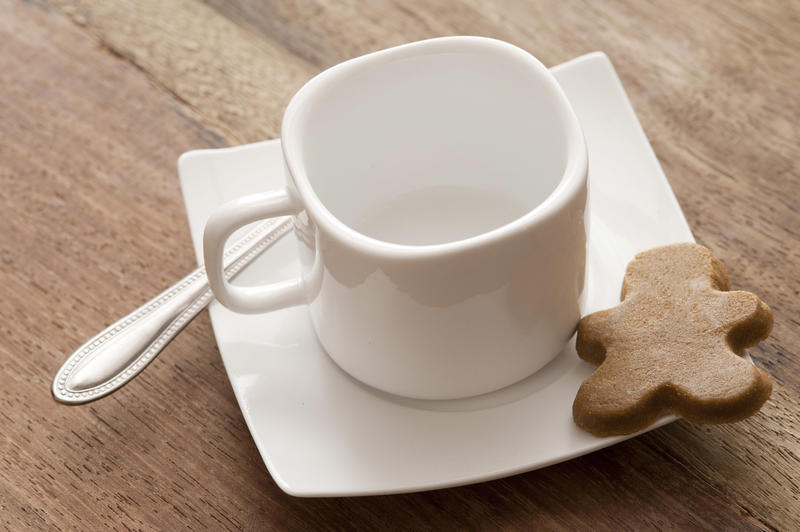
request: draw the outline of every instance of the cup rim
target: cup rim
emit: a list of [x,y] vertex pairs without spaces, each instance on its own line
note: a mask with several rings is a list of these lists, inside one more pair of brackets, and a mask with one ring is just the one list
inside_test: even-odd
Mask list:
[[[453,36],[427,39],[385,49],[342,62],[318,74],[301,87],[288,104],[282,123],[281,145],[285,164],[299,195],[303,199],[299,203],[309,211],[310,218],[321,228],[340,239],[346,244],[363,252],[398,258],[428,257],[468,251],[498,240],[510,238],[546,221],[563,210],[587,186],[588,158],[584,136],[578,120],[562,89],[552,74],[541,62],[528,52],[507,42],[491,38],[472,36]],[[355,69],[439,49],[441,51],[462,51],[467,48],[501,51],[527,63],[544,78],[549,89],[554,91],[566,127],[567,163],[556,188],[538,205],[521,216],[501,226],[464,239],[441,243],[416,245],[389,242],[365,235],[341,221],[328,209],[313,190],[300,155],[297,130],[298,112],[322,88],[333,80],[352,73]]]

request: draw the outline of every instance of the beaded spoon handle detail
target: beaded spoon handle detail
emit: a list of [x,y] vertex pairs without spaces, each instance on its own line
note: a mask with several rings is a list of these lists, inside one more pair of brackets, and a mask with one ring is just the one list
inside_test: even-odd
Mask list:
[[[201,266],[169,288],[126,316],[106,328],[77,349],[65,362],[55,375],[52,386],[54,400],[69,405],[84,404],[113,393],[136,377],[186,325],[214,299],[206,275],[205,268]],[[231,279],[292,228],[292,218],[285,217],[258,223],[224,253],[225,277]]]

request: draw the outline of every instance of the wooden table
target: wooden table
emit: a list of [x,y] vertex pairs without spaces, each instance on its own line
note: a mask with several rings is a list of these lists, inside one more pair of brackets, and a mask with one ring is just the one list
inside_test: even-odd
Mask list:
[[[253,0],[145,0],[0,0],[0,201],[2,205],[0,286],[0,521],[8,528],[177,528],[286,529],[323,528],[627,528],[800,529],[800,168],[800,4],[791,1],[717,2],[495,2],[472,0],[442,3],[419,0],[264,2]],[[277,137],[283,109],[293,93],[313,74],[347,58],[408,41],[448,34],[484,34],[516,43],[551,66],[595,49],[610,55],[699,242],[711,247],[726,263],[734,286],[757,293],[775,309],[775,332],[750,353],[776,380],[773,395],[758,416],[729,426],[694,426],[683,421],[590,455],[549,468],[483,484],[419,494],[343,499],[297,499],[282,493],[269,476],[247,431],[220,360],[207,316],[202,314],[137,380],[113,396],[84,407],[58,406],[49,395],[50,379],[65,357],[88,337],[172,283],[195,265],[174,165],[181,152]]]

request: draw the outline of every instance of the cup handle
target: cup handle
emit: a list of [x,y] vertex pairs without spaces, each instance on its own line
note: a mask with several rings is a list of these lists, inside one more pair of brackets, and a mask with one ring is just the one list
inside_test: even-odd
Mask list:
[[246,224],[262,219],[296,214],[300,209],[285,188],[273,191],[250,195],[225,203],[213,212],[206,225],[203,237],[204,258],[207,277],[215,297],[226,307],[239,313],[254,313],[267,312],[306,303],[303,281],[299,278],[255,287],[232,286],[225,278],[223,264],[223,253],[227,239],[238,228]]

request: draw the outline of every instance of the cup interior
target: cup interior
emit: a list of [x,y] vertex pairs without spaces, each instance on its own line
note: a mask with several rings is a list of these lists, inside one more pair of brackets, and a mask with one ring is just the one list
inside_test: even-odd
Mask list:
[[318,76],[301,91],[292,120],[284,123],[284,137],[295,145],[299,171],[323,205],[335,217],[355,231],[380,241],[408,245],[431,245],[466,239],[506,225],[535,209],[555,190],[564,175],[569,154],[567,106],[553,78],[536,59],[514,46],[486,39],[469,40],[443,39],[399,47],[344,63]]

